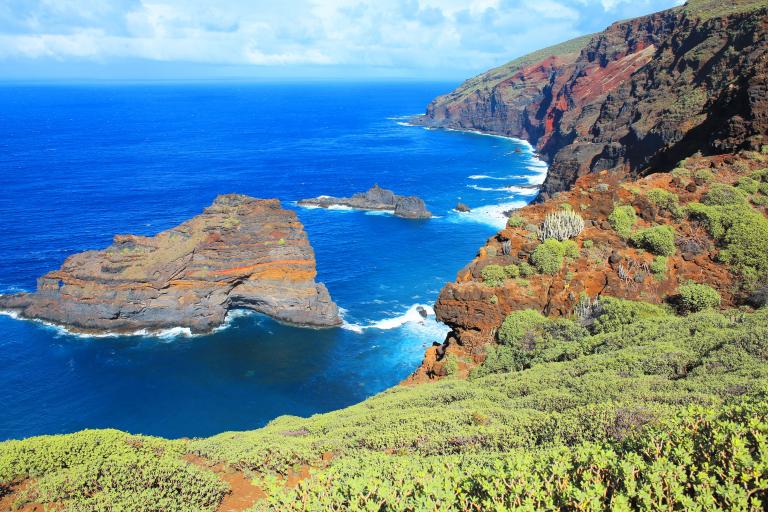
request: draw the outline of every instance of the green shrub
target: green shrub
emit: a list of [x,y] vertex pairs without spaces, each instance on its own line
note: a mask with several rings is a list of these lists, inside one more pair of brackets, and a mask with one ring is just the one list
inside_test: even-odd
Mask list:
[[681,305],[684,310],[694,312],[709,308],[718,307],[721,303],[721,295],[713,288],[705,284],[698,284],[690,281],[681,285],[678,290],[681,298]]
[[637,246],[645,249],[655,254],[663,256],[669,256],[674,255],[676,251],[675,240],[675,233],[672,227],[667,225],[660,225],[649,228],[640,230],[631,235],[630,240]]
[[747,198],[747,195],[744,191],[729,185],[727,185],[720,183],[716,183],[711,186],[707,193],[703,196],[702,201],[705,205],[712,206],[719,206],[738,205],[746,202]]
[[501,343],[506,343],[513,344],[518,342],[529,332],[549,322],[540,312],[532,310],[522,310],[510,313],[503,322],[498,332],[498,338]]
[[561,203],[559,206],[560,209],[565,210],[571,210],[573,209],[571,204],[567,203]]
[[529,277],[536,274],[536,269],[529,263],[524,261],[518,265],[520,276],[524,278]]
[[599,314],[595,320],[592,329],[594,333],[604,333],[618,331],[624,326],[636,323],[641,320],[653,318],[664,318],[668,313],[662,306],[641,302],[633,301],[611,297],[601,297],[599,301]]
[[679,198],[676,194],[660,188],[656,188],[649,191],[646,196],[651,203],[662,209],[666,209],[673,213],[679,212]]
[[521,216],[517,215],[513,215],[508,218],[507,225],[509,227],[515,228],[519,228],[525,226],[526,222],[526,220]]
[[481,278],[486,285],[493,287],[497,287],[503,285],[507,275],[504,269],[499,265],[491,264],[484,267],[481,271]]
[[584,240],[582,244],[585,249],[591,249],[593,246],[594,248],[594,242],[590,239],[586,239],[588,240]]
[[738,188],[748,194],[754,194],[759,192],[759,187],[760,183],[754,179],[750,177],[743,177],[738,180],[737,185]]
[[663,280],[666,276],[668,264],[668,258],[665,256],[656,256],[650,266],[650,269],[652,273],[657,280]]
[[745,203],[713,206],[697,203],[689,203],[686,209],[692,218],[703,222],[714,239],[718,241],[722,248],[718,254],[719,260],[730,265],[733,269],[741,275],[743,286],[748,289],[755,286],[768,275],[768,219]]
[[623,206],[616,206],[608,218],[609,223],[618,234],[624,238],[626,238],[630,236],[632,228],[637,221],[637,216],[634,208],[630,205],[625,205]]
[[574,259],[579,257],[579,246],[575,241],[571,240],[567,240],[563,242],[564,252],[565,257]]
[[520,276],[520,270],[518,266],[514,264],[510,264],[503,267],[503,269],[506,275],[506,277],[514,279]]
[[75,434],[37,437],[19,441],[12,441],[0,444],[0,491],[3,483],[20,478],[35,478],[37,495],[34,501],[45,503],[57,502],[66,505],[66,510],[87,512],[119,510],[186,512],[191,510],[214,511],[229,488],[216,475],[183,460],[184,449],[181,443],[143,436],[134,436],[113,430],[86,430]]
[[445,375],[449,376],[454,375],[458,372],[459,368],[459,360],[455,354],[448,354],[445,359],[445,362],[443,366],[445,373]]
[[531,256],[531,261],[541,273],[553,275],[559,272],[563,265],[564,258],[566,251],[566,247],[563,242],[553,239],[546,239],[536,247]]
[[714,174],[710,170],[705,168],[694,170],[693,177],[696,181],[702,182],[706,182],[710,181],[714,178]]

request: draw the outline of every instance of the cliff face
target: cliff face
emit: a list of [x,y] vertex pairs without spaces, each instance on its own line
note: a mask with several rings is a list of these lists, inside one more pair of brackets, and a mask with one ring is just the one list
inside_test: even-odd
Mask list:
[[434,99],[418,122],[427,126],[482,130],[530,140],[550,164],[550,170],[537,201],[542,201],[572,186],[579,176],[604,170],[617,170],[637,176],[674,167],[674,163],[695,153],[718,154],[756,146],[759,136],[768,132],[768,6],[764,1],[740,0],[724,4],[700,0],[678,8],[614,24],[591,38],[571,41],[524,58],[470,80],[450,94]]
[[68,257],[60,269],[40,277],[36,292],[0,296],[0,308],[18,312],[23,317],[45,320],[83,331],[120,331],[155,330],[174,327],[188,327],[194,332],[206,332],[223,323],[228,309],[243,308],[261,312],[281,321],[304,326],[320,327],[340,325],[338,310],[324,285],[315,283],[316,272],[314,255],[302,226],[294,212],[282,209],[279,200],[262,200],[240,195],[221,195],[200,215],[153,237],[116,235],[113,245],[102,251],[89,251]]

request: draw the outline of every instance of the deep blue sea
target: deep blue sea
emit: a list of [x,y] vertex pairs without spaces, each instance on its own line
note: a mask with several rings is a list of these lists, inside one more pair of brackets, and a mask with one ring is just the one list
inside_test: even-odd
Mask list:
[[[546,170],[523,142],[477,134],[430,130],[406,125],[405,117],[422,112],[432,97],[450,90],[457,84],[407,83],[170,84],[0,85],[0,294],[34,289],[36,277],[56,268],[72,253],[107,247],[115,233],[155,234],[199,213],[219,194],[232,192],[282,200],[285,207],[296,209],[316,252],[319,276],[344,311],[345,327],[323,331],[286,327],[260,315],[232,315],[227,328],[208,336],[116,337],[81,337],[44,324],[0,316],[0,439],[109,427],[139,433],[173,437],[209,435],[223,431],[258,428],[283,413],[305,416],[350,405],[401,381],[417,367],[427,346],[443,338],[448,329],[431,318],[422,323],[414,305],[432,305],[442,285],[459,271],[504,221],[502,211],[529,201],[534,191],[519,186],[540,183]],[[424,222],[356,211],[297,208],[296,200],[324,194],[344,196],[367,189],[375,183],[401,194],[421,196],[436,217]],[[452,210],[459,200],[475,209],[462,215]]]

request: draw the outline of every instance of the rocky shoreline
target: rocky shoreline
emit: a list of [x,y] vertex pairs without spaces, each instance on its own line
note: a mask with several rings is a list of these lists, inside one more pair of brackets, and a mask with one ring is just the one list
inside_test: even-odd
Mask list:
[[427,210],[424,201],[416,196],[400,196],[390,190],[382,188],[376,183],[372,188],[365,192],[355,194],[351,197],[320,196],[315,198],[305,199],[298,201],[299,206],[327,208],[338,207],[344,207],[361,210],[378,211],[389,211],[398,217],[410,219],[428,219],[432,217],[431,212]]
[[287,324],[317,328],[338,326],[342,323],[337,306],[323,284],[315,282],[316,272],[315,256],[302,225],[294,212],[283,209],[277,199],[262,200],[242,195],[220,195],[202,214],[154,236],[116,235],[112,245],[104,250],[84,252],[68,257],[62,267],[39,278],[36,292],[0,296],[0,308],[24,318],[45,321],[82,333],[115,333],[152,332],[185,327],[194,333],[206,333],[223,324],[228,310],[245,309],[262,313]]

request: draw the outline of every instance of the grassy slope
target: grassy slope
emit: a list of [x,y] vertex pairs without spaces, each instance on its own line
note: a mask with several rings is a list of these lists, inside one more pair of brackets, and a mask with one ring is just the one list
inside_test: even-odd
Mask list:
[[438,102],[455,102],[473,94],[477,91],[490,91],[500,82],[508,78],[523,67],[533,64],[551,56],[562,56],[572,54],[578,54],[581,50],[592,37],[593,34],[582,36],[524,55],[498,67],[489,70],[464,82],[452,92],[437,99]]
[[[182,460],[187,451],[246,470],[272,493],[271,501],[257,505],[262,508],[312,510],[325,508],[379,510],[371,504],[384,500],[390,509],[422,510],[431,501],[458,508],[487,499],[508,501],[515,499],[516,479],[526,477],[525,492],[540,505],[564,506],[570,500],[607,500],[603,491],[577,479],[553,493],[546,481],[555,473],[569,480],[583,457],[603,466],[602,479],[620,470],[627,451],[635,454],[649,481],[632,488],[615,474],[616,497],[636,507],[643,506],[658,471],[659,458],[642,451],[659,432],[646,432],[648,426],[670,421],[677,425],[672,435],[689,439],[691,416],[675,420],[676,413],[690,404],[712,408],[698,413],[710,418],[722,404],[760,391],[768,381],[768,309],[751,314],[707,311],[680,318],[658,307],[635,317],[630,303],[621,303],[619,309],[607,307],[600,334],[593,334],[567,319],[535,325],[536,349],[521,368],[466,380],[449,379],[429,385],[395,388],[347,409],[308,418],[280,417],[263,429],[185,442],[135,436],[113,431],[88,431],[72,435],[40,437],[0,444],[0,483],[35,477],[28,500],[61,503],[73,510],[214,510],[225,489],[213,474]],[[762,445],[743,454],[738,477],[748,479],[714,490],[736,476],[712,475],[711,489],[676,489],[663,499],[735,500],[744,503],[757,475],[766,476],[766,454]],[[286,492],[271,483],[299,463],[316,467],[317,476]],[[723,427],[741,443],[754,443],[743,418],[738,425]],[[683,472],[687,459],[664,462],[672,473]],[[764,418],[767,401],[757,400],[755,418]],[[763,435],[768,434],[767,424],[754,426]],[[330,463],[322,459],[325,452],[334,454]],[[696,456],[717,456],[706,451]]]

